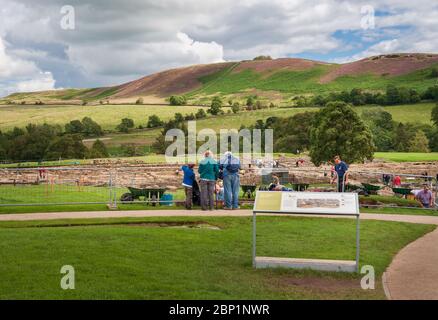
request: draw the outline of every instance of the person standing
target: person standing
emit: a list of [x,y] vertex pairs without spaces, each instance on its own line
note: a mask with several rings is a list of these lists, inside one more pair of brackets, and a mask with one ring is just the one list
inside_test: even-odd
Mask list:
[[429,208],[433,207],[433,195],[427,184],[425,184],[422,190],[416,194],[416,199],[421,203],[424,208]]
[[[341,160],[340,156],[335,156],[334,159],[335,165],[334,169],[336,173],[337,179],[338,188],[337,192],[344,192],[345,190],[345,185],[347,184],[348,172],[349,167],[345,162]],[[332,181],[333,184],[335,181],[335,177]]]
[[394,177],[393,184],[395,187],[400,187],[401,185],[401,177],[398,175],[397,175]]
[[240,159],[234,156],[231,152],[227,151],[221,159],[220,161],[220,165],[223,170],[224,190],[225,205],[224,210],[231,210],[239,208],[239,203],[240,181],[239,172],[241,168]]
[[218,177],[219,171],[219,167],[217,161],[213,157],[213,153],[210,151],[206,151],[204,154],[204,159],[200,162],[199,166],[198,171],[200,175],[201,199],[201,206],[203,211],[214,209],[214,197],[216,181]]
[[185,192],[185,207],[186,209],[191,210],[193,203],[193,186],[195,179],[195,174],[193,169],[195,164],[191,163],[190,164],[182,166],[181,169],[184,173],[182,185],[183,185]]

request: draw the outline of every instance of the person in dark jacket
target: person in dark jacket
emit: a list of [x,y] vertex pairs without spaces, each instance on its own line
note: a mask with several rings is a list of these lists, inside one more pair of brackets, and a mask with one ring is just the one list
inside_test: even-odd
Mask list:
[[[345,190],[345,186],[348,182],[348,171],[349,167],[345,162],[341,160],[340,156],[335,156],[334,159],[335,164],[334,169],[336,173],[337,178],[338,192],[344,192]],[[335,177],[332,181],[332,183],[336,182]]]
[[194,164],[190,163],[190,164],[182,166],[181,169],[183,171],[184,175],[182,184],[184,188],[185,192],[185,205],[186,209],[190,210],[192,208],[193,202],[193,186],[195,179],[195,174],[193,168],[194,168]]

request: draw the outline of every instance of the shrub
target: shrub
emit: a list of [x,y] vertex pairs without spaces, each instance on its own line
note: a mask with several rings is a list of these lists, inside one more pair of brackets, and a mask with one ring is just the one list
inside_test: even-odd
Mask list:
[[124,118],[120,121],[122,122],[117,126],[117,130],[120,132],[122,132],[126,133],[130,131],[130,129],[134,128],[134,122],[132,119],[128,118]]
[[171,105],[178,106],[185,105],[187,102],[187,100],[185,96],[182,96],[172,95],[169,100]]

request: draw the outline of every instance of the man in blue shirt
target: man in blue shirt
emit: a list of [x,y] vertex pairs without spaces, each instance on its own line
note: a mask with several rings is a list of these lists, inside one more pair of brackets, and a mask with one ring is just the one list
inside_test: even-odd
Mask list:
[[[338,190],[336,191],[340,192],[344,192],[345,190],[345,184],[347,183],[348,173],[349,166],[343,161],[341,160],[340,156],[336,156],[334,157],[335,167],[335,171],[337,174]],[[336,182],[333,178],[332,183]]]
[[239,158],[232,155],[228,150],[220,160],[220,167],[223,171],[224,191],[225,205],[224,209],[227,210],[238,209],[239,205],[238,200],[239,202],[240,183],[239,172],[241,167]]
[[193,168],[194,168],[194,164],[190,163],[192,164],[185,165],[181,167],[182,172],[183,171],[184,175],[182,184],[184,188],[185,192],[186,199],[185,200],[185,205],[186,209],[190,210],[192,208],[193,190],[193,186],[195,178],[195,174]]

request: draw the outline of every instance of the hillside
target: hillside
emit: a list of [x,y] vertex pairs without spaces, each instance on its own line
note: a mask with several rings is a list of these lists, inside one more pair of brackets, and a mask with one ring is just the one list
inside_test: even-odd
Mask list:
[[20,103],[24,101],[32,104],[36,101],[47,103],[80,103],[84,100],[94,103],[133,103],[141,96],[146,103],[165,103],[167,98],[174,94],[185,94],[193,104],[206,104],[215,95],[219,94],[226,98],[243,99],[249,95],[258,95],[260,99],[283,102],[298,94],[311,94],[360,88],[375,91],[384,89],[389,84],[414,88],[422,90],[436,83],[438,79],[431,77],[431,69],[438,66],[438,54],[391,54],[372,57],[349,63],[338,64],[293,58],[284,58],[272,60],[244,61],[192,66],[169,70],[150,75],[131,82],[112,87],[103,88],[58,90],[33,93],[15,93],[3,99],[3,103],[7,102]]

